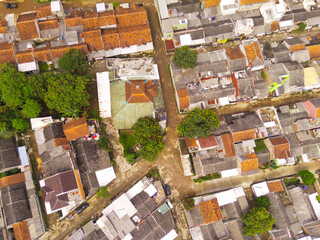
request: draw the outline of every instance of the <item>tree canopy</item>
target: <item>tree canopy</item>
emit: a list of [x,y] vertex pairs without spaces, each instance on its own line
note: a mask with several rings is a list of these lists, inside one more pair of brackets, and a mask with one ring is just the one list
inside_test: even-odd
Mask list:
[[149,161],[151,161],[155,160],[158,154],[163,150],[164,146],[164,145],[161,128],[156,119],[154,119],[149,117],[139,118],[138,121],[132,126],[134,136],[136,140],[141,146],[142,149],[140,151],[141,156],[145,159]]
[[173,61],[176,65],[180,66],[185,69],[192,68],[194,68],[196,63],[197,58],[197,54],[196,51],[192,50],[187,46],[184,46],[180,48],[175,48],[174,52],[174,56]]
[[89,64],[83,51],[79,49],[69,49],[58,61],[58,66],[60,69],[68,71],[69,73],[73,73],[81,75],[86,73],[87,72],[89,68]]
[[102,186],[104,187],[100,187],[100,188],[97,192],[97,197],[100,198],[110,198],[111,196],[106,186]]
[[247,236],[259,234],[260,235],[272,229],[273,225],[275,222],[275,220],[271,213],[267,211],[264,207],[253,207],[248,213],[244,215],[241,219],[244,225],[243,228],[243,235]]
[[315,178],[313,173],[312,173],[308,170],[300,170],[297,175],[301,177],[303,183],[307,186],[311,186],[312,184],[316,182],[316,178]]
[[266,196],[261,196],[259,197],[254,199],[255,203],[255,206],[258,207],[263,207],[267,210],[269,209],[270,205],[270,201],[268,197]]
[[178,125],[178,131],[185,136],[191,139],[191,138],[196,137],[206,137],[210,135],[211,131],[212,130],[218,127],[219,127],[220,123],[218,116],[216,113],[209,109],[205,109],[195,108],[194,110],[190,111],[181,124]]

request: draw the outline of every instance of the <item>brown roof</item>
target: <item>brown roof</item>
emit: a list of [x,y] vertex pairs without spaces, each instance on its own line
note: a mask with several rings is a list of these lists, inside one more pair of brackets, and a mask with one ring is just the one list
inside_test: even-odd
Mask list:
[[33,52],[34,58],[38,61],[43,61],[41,62],[48,61],[52,61],[52,57],[50,49],[50,48],[49,44],[48,46],[40,48],[35,48]]
[[127,103],[136,103],[153,102],[153,97],[158,96],[158,86],[153,84],[151,80],[131,80],[125,82],[126,99]]
[[251,129],[247,130],[234,132],[232,133],[234,138],[234,142],[239,142],[245,140],[254,139],[256,138],[255,129]]
[[14,235],[16,240],[31,240],[31,236],[29,230],[29,229],[27,221],[22,221],[24,222],[17,223],[13,225]]
[[245,172],[251,171],[259,169],[258,160],[256,157],[255,159],[251,159],[244,161],[241,162],[241,171],[242,173]]
[[90,51],[94,51],[103,50],[104,48],[104,47],[101,34],[101,30],[99,29],[97,30],[92,30],[84,32],[83,33],[83,34],[85,41],[88,45],[88,47]]
[[221,135],[221,137],[223,141],[224,146],[226,154],[227,157],[231,157],[235,156],[235,151],[234,144],[231,133],[228,133]]
[[177,93],[179,100],[179,104],[181,109],[188,108],[190,104],[189,96],[188,93],[187,89],[179,89],[178,91],[177,89]]
[[165,39],[165,44],[166,50],[173,50],[175,48],[174,45],[173,39]]
[[86,118],[84,117],[83,117],[79,119],[75,119],[68,123],[64,124],[63,125],[63,130],[65,135],[69,141],[71,141],[85,136],[89,134],[89,131]]
[[3,20],[0,20],[0,33],[7,33],[7,21],[5,19],[1,19]]
[[65,17],[65,21],[66,27],[70,27],[83,25],[82,24],[82,12],[78,10],[74,10],[69,16]]
[[14,44],[12,43],[2,42],[4,43],[0,43],[0,64],[2,64],[8,62],[13,63],[11,64],[16,64],[16,61],[14,51]]
[[107,12],[98,13],[98,25],[101,26],[105,26],[116,25],[116,19],[114,11],[105,11]]
[[258,3],[263,2],[270,1],[268,0],[240,0],[241,4],[242,5],[246,5]]
[[269,139],[273,146],[281,145],[289,143],[285,136],[279,136],[277,137],[269,138]]
[[310,56],[310,58],[319,58],[320,56],[320,44],[318,45],[308,46],[307,48],[309,52]]
[[285,136],[278,136],[280,137],[269,138],[270,141],[274,148],[274,157],[277,158],[283,159],[291,157],[290,156],[290,145],[288,141]]
[[206,224],[218,221],[222,219],[222,216],[219,205],[218,204],[217,198],[215,198],[213,199],[208,201],[200,202],[199,205],[201,213]]
[[245,58],[245,56],[242,52],[239,47],[235,47],[233,48],[227,48],[225,49],[227,57],[232,60]]
[[103,29],[101,30],[103,45],[104,45],[104,49],[106,50],[118,48],[120,47],[120,42],[118,30],[117,28],[113,29]]
[[88,10],[83,13],[82,23],[83,27],[84,30],[88,30],[99,29],[98,13],[96,11]]
[[213,147],[218,145],[216,138],[214,135],[211,135],[205,138],[198,138],[198,141],[201,148],[206,148]]
[[61,137],[63,138],[54,138],[54,142],[56,147],[66,145],[70,144],[69,143],[68,139],[65,137]]
[[45,4],[37,5],[35,8],[37,18],[44,18],[53,16],[53,14],[51,10],[51,4],[49,3],[43,3]]
[[50,20],[39,21],[38,23],[40,30],[54,29],[59,27],[58,19],[48,19]]
[[253,63],[256,58],[259,58],[263,63],[263,60],[259,46],[259,44],[255,41],[252,42],[252,43],[245,46],[245,50],[247,55],[248,63],[249,61],[249,66],[252,66]]
[[37,26],[36,18],[36,14],[34,13],[28,13],[30,14],[19,15],[17,22],[17,27],[21,40],[33,39],[38,38],[40,37]]
[[214,7],[216,7],[220,5],[220,1],[222,0],[205,0],[204,3],[205,8]]
[[299,45],[294,45],[290,47],[290,51],[291,53],[295,51],[304,50],[305,48],[305,44],[297,44]]
[[138,25],[138,26],[122,28],[119,28],[119,32],[120,42],[121,47],[129,47],[133,45],[139,45],[146,44],[152,42],[151,34],[150,30],[149,25]]
[[22,173],[24,172],[13,175],[7,176],[0,178],[0,188],[4,188],[4,187],[13,185],[19,183],[25,182],[26,181],[24,173]]
[[28,51],[18,52],[17,51],[16,56],[18,64],[26,63],[30,62],[34,62],[34,58],[33,55],[32,50],[26,50]]
[[267,182],[267,186],[268,186],[270,192],[277,192],[284,191],[284,190],[281,180],[279,180],[277,181]]
[[197,147],[198,147],[197,143],[195,138],[190,139],[186,137],[184,137],[186,144],[188,148]]
[[279,22],[278,21],[274,21],[271,25],[271,32],[273,32],[279,30],[280,30]]
[[133,4],[128,8],[123,8],[119,6],[117,7],[115,11],[117,23],[119,28],[126,27],[140,25],[148,24],[148,21],[146,9],[142,6],[138,6],[134,4]]
[[70,49],[79,49],[83,51],[86,56],[88,53],[88,48],[86,43],[78,43],[80,44],[68,45],[53,47],[51,48],[52,58],[59,58],[66,52]]

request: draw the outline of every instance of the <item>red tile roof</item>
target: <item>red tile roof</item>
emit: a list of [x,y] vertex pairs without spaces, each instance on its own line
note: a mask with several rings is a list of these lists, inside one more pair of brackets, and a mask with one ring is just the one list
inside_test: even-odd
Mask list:
[[30,14],[19,15],[18,19],[17,20],[17,27],[21,40],[33,39],[41,37],[40,36],[38,30],[36,19],[36,14],[34,13],[28,13]]
[[198,141],[201,148],[206,148],[213,147],[218,145],[216,138],[214,135],[210,135],[212,136],[209,136],[205,138],[198,138]]
[[274,157],[277,158],[282,159],[289,158],[290,156],[290,145],[288,141],[285,136],[277,136],[279,137],[269,138],[269,139],[274,148]]
[[270,192],[277,192],[284,191],[284,190],[281,180],[279,180],[277,181],[267,182],[267,186],[268,186]]
[[135,45],[141,45],[146,44],[152,42],[152,39],[150,30],[149,25],[138,25],[138,26],[122,28],[119,28],[119,30],[120,44],[122,48],[129,47]]
[[188,148],[193,148],[194,147],[198,148],[198,145],[195,138],[190,139],[186,137],[184,137],[186,144]]
[[204,221],[206,224],[218,221],[222,219],[222,216],[219,205],[218,204],[217,198],[215,198],[213,199],[208,201],[202,202],[199,203],[200,210],[203,217]]
[[93,51],[103,50],[104,48],[104,47],[101,34],[101,30],[99,29],[97,30],[92,30],[84,32],[83,33],[83,34],[85,41],[88,45],[89,50],[90,52]]
[[107,12],[98,13],[98,25],[101,26],[105,26],[116,25],[116,19],[114,11],[105,11]]
[[83,117],[79,119],[75,119],[68,123],[64,124],[63,125],[63,130],[65,135],[68,140],[69,141],[70,141],[89,135],[89,131],[87,121],[85,117]]
[[172,50],[175,48],[174,44],[173,39],[165,39],[165,46],[167,51]]
[[114,29],[103,29],[101,30],[103,45],[104,45],[104,49],[107,50],[118,48],[120,47],[120,42],[118,29],[116,28],[112,28]]
[[274,31],[280,30],[279,22],[277,21],[276,21],[272,23],[271,26],[271,32],[276,32]]
[[65,21],[66,27],[70,27],[83,25],[82,24],[82,15],[83,15],[81,11],[77,10],[74,10],[69,16],[65,17]]
[[148,81],[144,80],[131,80],[125,82],[126,98],[127,103],[136,103],[153,102],[153,97],[158,96],[158,86],[153,84],[151,80]]
[[2,64],[8,62],[13,63],[11,64],[16,64],[16,62],[14,50],[14,44],[12,43],[3,42],[5,43],[0,43],[0,64]]
[[179,101],[180,109],[185,109],[189,107],[190,103],[189,97],[187,89],[181,89],[177,90],[177,93]]
[[259,49],[259,44],[255,41],[252,42],[252,43],[245,46],[245,50],[247,55],[248,63],[249,61],[249,66],[252,66],[255,59],[257,58],[261,60],[263,63],[263,58],[261,54],[260,47]]
[[13,185],[19,183],[25,182],[26,181],[24,173],[22,173],[24,172],[13,175],[7,176],[0,178],[0,188],[4,188],[4,187]]
[[35,7],[36,15],[38,19],[42,18],[51,17],[53,16],[53,14],[51,10],[51,4],[49,3],[43,3],[45,4],[38,5]]
[[58,19],[51,19],[47,20],[41,21],[38,22],[39,28],[41,30],[54,29],[59,27]]
[[234,138],[234,142],[240,142],[245,140],[254,139],[256,138],[255,129],[251,129],[247,130],[234,132],[232,133]]
[[88,30],[99,29],[98,13],[96,11],[92,11],[88,10],[90,11],[85,11],[83,14],[82,22],[83,26],[83,28],[85,31]]
[[61,46],[53,47],[51,49],[52,58],[59,58],[66,52],[70,49],[79,49],[83,51],[86,56],[88,53],[88,48],[86,43],[78,43],[80,44],[69,45],[65,45]]
[[269,0],[240,0],[241,5],[248,5],[258,3],[265,2]]
[[28,51],[18,52],[16,53],[16,57],[18,64],[26,63],[30,62],[34,62],[34,58],[33,55],[32,50],[26,50]]
[[145,7],[133,4],[128,8],[123,8],[119,6],[117,7],[115,11],[117,23],[119,28],[132,26],[149,24],[148,23],[147,13]]
[[317,45],[309,46],[307,48],[309,52],[310,56],[310,58],[319,58],[320,56],[320,44]]
[[222,135],[221,136],[222,140],[224,145],[225,151],[227,157],[231,157],[235,156],[235,151],[233,139],[231,133],[227,133]]
[[31,236],[29,230],[28,224],[27,221],[22,221],[24,222],[17,223],[13,225],[14,236],[16,240],[31,240]]
[[204,3],[205,8],[214,7],[218,7],[220,5],[220,1],[222,0],[205,0]]

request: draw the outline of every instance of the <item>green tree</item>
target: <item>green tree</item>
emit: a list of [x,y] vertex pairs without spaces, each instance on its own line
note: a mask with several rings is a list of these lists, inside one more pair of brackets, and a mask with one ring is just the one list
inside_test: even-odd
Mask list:
[[37,103],[39,102],[33,99],[27,99],[25,104],[23,106],[21,112],[23,117],[26,118],[33,118],[38,117],[42,109],[42,108],[41,104]]
[[192,50],[187,46],[184,46],[180,48],[175,48],[174,52],[174,56],[173,61],[176,65],[180,66],[185,69],[192,68],[194,68],[196,64],[197,56],[197,55],[196,51]]
[[13,137],[15,133],[10,127],[8,123],[4,122],[3,122],[1,123],[0,124],[0,137],[6,139]]
[[27,129],[30,128],[30,124],[28,120],[20,118],[17,118],[12,120],[12,125],[14,129],[18,132],[23,132]]
[[299,31],[302,32],[306,29],[307,25],[307,23],[303,22],[302,21],[299,25]]
[[263,207],[267,210],[269,209],[270,205],[270,201],[268,197],[266,196],[261,196],[259,197],[254,199],[255,203],[255,206],[258,207]]
[[73,75],[69,74],[58,74],[56,75],[52,74],[47,80],[48,86],[48,90],[45,94],[44,100],[47,105],[48,109],[53,109],[57,111],[62,114],[68,109],[80,110],[84,107],[87,107],[89,104],[89,95],[86,88],[88,81],[87,77]]
[[110,198],[111,196],[106,186],[102,186],[104,187],[100,187],[100,188],[97,192],[97,197],[100,198]]
[[241,219],[244,225],[243,228],[243,235],[247,236],[259,234],[260,235],[272,229],[273,225],[275,222],[275,220],[271,213],[267,211],[264,207],[253,207],[248,213],[244,215]]
[[315,178],[313,173],[312,173],[308,170],[300,170],[297,175],[301,177],[303,183],[307,186],[311,186],[312,184],[316,182],[316,178]]
[[185,136],[191,139],[192,138],[197,136],[198,137],[206,137],[210,135],[211,131],[212,130],[218,127],[219,127],[220,123],[218,116],[216,113],[209,109],[205,109],[195,108],[194,110],[190,111],[181,124],[178,125],[178,131]]
[[80,75],[84,74],[88,71],[89,67],[89,64],[83,51],[79,49],[69,49],[58,61],[58,65],[60,69],[65,70],[71,73],[75,73]]
[[184,207],[187,211],[191,209],[195,206],[195,202],[193,198],[189,198],[185,197],[183,200],[183,203]]
[[164,146],[164,145],[161,128],[156,119],[154,119],[149,117],[139,118],[138,121],[132,126],[134,136],[135,136],[136,141],[140,144],[142,149],[140,151],[141,156],[146,160],[151,161],[155,160],[158,154],[163,150]]

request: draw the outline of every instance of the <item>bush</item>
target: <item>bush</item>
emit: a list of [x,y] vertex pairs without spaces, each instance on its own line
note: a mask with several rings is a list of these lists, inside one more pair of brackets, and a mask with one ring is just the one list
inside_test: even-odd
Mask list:
[[288,186],[294,185],[298,186],[296,185],[300,184],[300,180],[298,178],[294,177],[292,178],[286,179],[288,178],[284,179],[284,182],[287,187]]
[[268,197],[266,196],[262,196],[254,199],[255,203],[255,206],[258,207],[263,207],[267,210],[269,209],[270,205],[270,201]]
[[313,173],[312,173],[308,170],[303,170],[299,171],[297,175],[301,177],[302,181],[306,186],[310,186],[314,183],[316,182],[316,178],[315,178]]
[[123,153],[129,163],[131,164],[135,163],[136,159],[136,158],[140,155],[136,153],[133,148],[136,144],[136,140],[133,134],[129,134],[128,132],[121,132],[120,135],[119,141],[123,147],[124,149]]
[[261,139],[255,141],[256,147],[254,147],[255,154],[256,153],[261,152],[267,150],[267,148],[263,140]]
[[302,32],[306,29],[307,25],[307,23],[303,22],[302,21],[299,25],[299,31]]
[[188,46],[184,46],[180,48],[175,48],[174,52],[174,56],[173,61],[176,65],[180,66],[185,69],[192,68],[194,68],[196,64],[197,57],[197,53],[193,50],[191,50]]
[[191,209],[195,206],[195,202],[193,198],[184,198],[182,202],[183,202],[183,205],[184,207],[187,211]]
[[111,196],[106,186],[102,187],[100,187],[100,188],[97,192],[97,197],[100,198],[110,198]]
[[221,178],[221,175],[218,173],[212,173],[214,174],[209,174],[205,176],[201,177],[198,178],[193,180],[195,182],[199,183],[210,180],[214,179]]
[[119,5],[119,3],[115,2],[112,3],[114,8],[117,8]]
[[110,150],[109,142],[109,138],[106,136],[102,136],[98,142],[98,145],[103,149],[109,152]]

